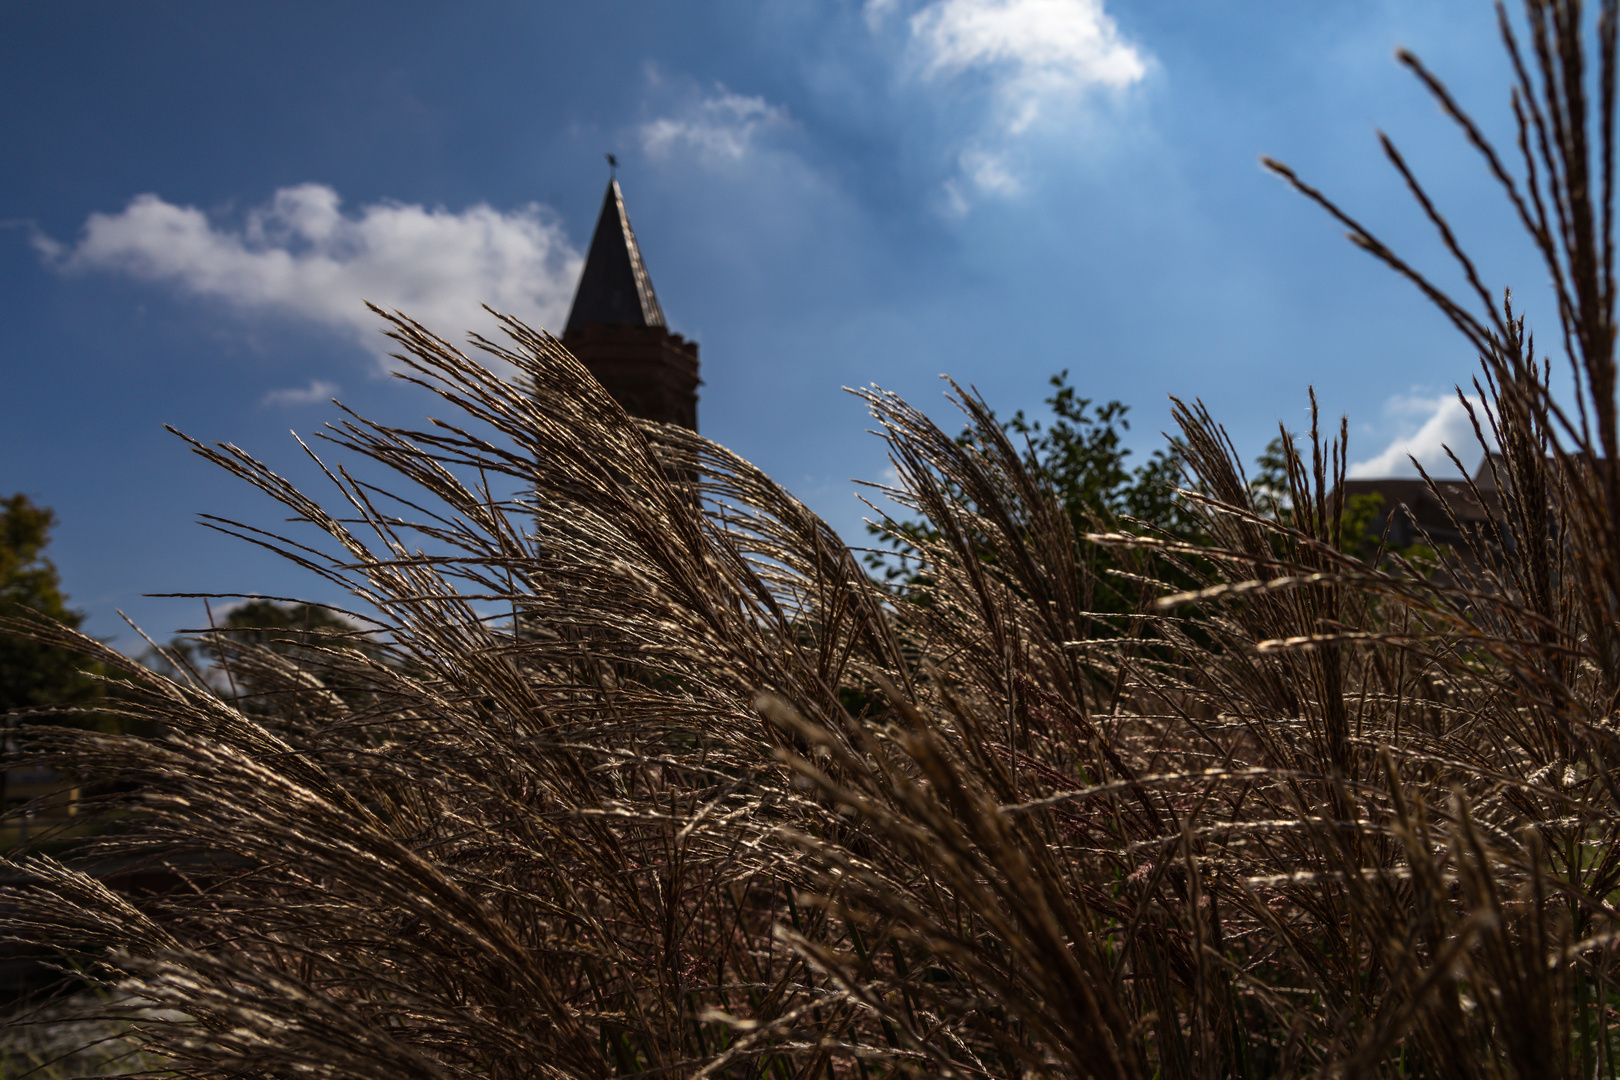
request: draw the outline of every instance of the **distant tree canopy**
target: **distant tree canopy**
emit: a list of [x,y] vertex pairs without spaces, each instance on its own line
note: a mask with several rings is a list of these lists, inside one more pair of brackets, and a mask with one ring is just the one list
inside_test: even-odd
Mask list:
[[298,671],[351,701],[365,691],[364,665],[338,655],[356,651],[371,661],[391,663],[385,647],[347,618],[322,605],[253,597],[228,609],[217,619],[210,613],[210,628],[174,637],[162,648],[148,649],[140,658],[142,665],[167,677],[201,682],[247,711],[260,714],[275,710],[277,704],[266,695],[267,684],[282,685],[289,671]]
[[[1099,531],[1150,532],[1170,539],[1195,543],[1206,539],[1178,489],[1183,483],[1181,450],[1174,440],[1153,451],[1144,463],[1132,466],[1127,460],[1133,451],[1122,445],[1131,407],[1115,399],[1099,405],[1079,394],[1065,369],[1049,379],[1053,392],[1045,401],[1051,415],[1032,420],[1022,410],[998,424],[1004,433],[1022,438],[1027,466],[1046,479],[1069,517],[1077,538]],[[1143,599],[1141,579],[1148,576],[1178,587],[1187,583],[1175,561],[1088,544],[1085,558],[1095,573],[1094,611],[1105,614],[1135,612]],[[1249,484],[1256,510],[1264,517],[1291,525],[1293,512],[1288,463],[1290,452],[1296,455],[1297,436],[1275,436],[1257,458]],[[868,528],[888,550],[868,553],[867,565],[893,583],[922,581],[918,545],[939,538],[924,522],[908,521]],[[1383,500],[1380,495],[1353,495],[1344,509],[1341,549],[1362,560],[1376,558],[1383,549],[1373,527]],[[980,436],[970,426],[957,437],[962,446],[973,445]],[[1398,552],[1406,557],[1433,553],[1416,545]],[[1129,576],[1110,574],[1110,570],[1127,571]]]
[[[215,687],[238,698],[243,707],[256,712],[274,704],[262,697],[266,685],[284,677],[271,671],[288,664],[318,680],[321,684],[351,700],[364,693],[365,675],[339,654],[356,651],[373,660],[384,660],[384,650],[350,621],[321,605],[284,602],[262,598],[249,600],[231,609],[211,632],[193,640],[205,657],[215,665]],[[191,647],[186,654],[193,662],[199,655],[199,650]]]
[[[1133,466],[1126,461],[1133,452],[1122,443],[1129,426],[1129,406],[1116,400],[1095,406],[1094,399],[1079,396],[1066,369],[1049,379],[1054,392],[1044,401],[1051,411],[1049,418],[1030,419],[1022,410],[1000,425],[1003,431],[1023,440],[1027,465],[1046,479],[1071,520],[1076,535],[1119,529],[1135,532],[1149,529],[1181,539],[1192,539],[1197,528],[1175,493],[1181,482],[1181,461],[1174,442],[1154,451],[1143,464]],[[891,552],[869,553],[867,564],[893,582],[916,580],[917,541],[938,539],[922,522],[900,522],[896,536],[875,525],[868,528]],[[1139,585],[1126,596],[1123,582],[1098,572],[1094,611],[1123,613],[1137,609]],[[1087,559],[1103,571],[1124,557],[1140,562],[1140,556],[1089,545]],[[958,436],[958,442],[970,446],[978,437],[971,427]],[[1168,567],[1158,568],[1174,577]]]
[[1122,445],[1123,433],[1129,430],[1129,406],[1114,399],[1093,409],[1093,399],[1080,397],[1069,381],[1067,369],[1049,379],[1055,393],[1044,400],[1052,415],[1048,421],[1029,421],[1021,409],[1004,428],[1028,440],[1030,462],[1050,481],[1080,534],[1104,522],[1134,530],[1146,527],[1189,538],[1197,529],[1175,492],[1182,482],[1180,454],[1174,442],[1155,450],[1144,463],[1131,468],[1126,462],[1132,451]]
[[[43,555],[56,517],[50,509],[34,505],[26,495],[16,494],[0,504],[0,617],[37,622],[41,617],[77,629],[85,615],[68,607],[55,565]],[[0,711],[94,702],[102,696],[101,684],[83,672],[87,659],[69,650],[30,639],[26,636],[0,627]]]
[[303,647],[328,641],[333,634],[352,634],[354,626],[324,607],[300,603],[292,604],[257,598],[233,608],[221,622],[220,629],[244,644],[269,646],[276,651],[289,653]]

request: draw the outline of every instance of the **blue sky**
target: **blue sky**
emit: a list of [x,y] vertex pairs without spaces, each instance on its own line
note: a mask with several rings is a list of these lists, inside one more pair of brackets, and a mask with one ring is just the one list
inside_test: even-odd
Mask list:
[[1331,417],[1351,417],[1351,457],[1365,472],[1404,471],[1403,449],[1434,461],[1439,440],[1463,436],[1448,390],[1473,375],[1474,357],[1412,290],[1343,241],[1337,227],[1257,166],[1262,152],[1287,161],[1448,283],[1455,278],[1376,146],[1375,128],[1388,130],[1433,188],[1495,285],[1511,285],[1536,324],[1544,276],[1479,167],[1391,52],[1414,48],[1506,144],[1506,70],[1489,5],[1481,0],[876,0],[872,2],[310,3],[4,3],[0,10],[0,138],[9,151],[0,190],[0,494],[24,491],[61,517],[51,553],[91,632],[134,646],[113,612],[123,608],[157,638],[203,620],[196,602],[143,597],[172,590],[326,595],[300,573],[197,525],[201,512],[273,527],[276,508],[190,455],[161,425],[240,445],[301,480],[309,478],[288,429],[308,434],[336,416],[330,396],[382,422],[414,425],[433,405],[385,373],[382,342],[360,298],[402,307],[448,337],[484,326],[479,301],[560,330],[614,151],[630,213],[671,328],[702,343],[701,430],[762,466],[853,539],[863,515],[851,478],[881,480],[887,462],[860,406],[840,388],[874,383],[899,392],[954,427],[938,374],[975,385],[999,411],[1039,410],[1049,375],[1064,368],[1084,395],[1132,405],[1132,445],[1150,451],[1168,420],[1167,394],[1202,398],[1252,457],[1281,423],[1303,428],[1310,385]]

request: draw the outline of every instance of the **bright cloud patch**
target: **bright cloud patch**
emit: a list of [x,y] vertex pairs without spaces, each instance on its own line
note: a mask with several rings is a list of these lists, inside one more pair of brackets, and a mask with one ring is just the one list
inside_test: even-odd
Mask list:
[[1012,196],[1020,192],[1024,186],[1008,165],[1005,155],[976,148],[961,151],[957,159],[959,174],[944,183],[945,210],[954,217],[965,214],[973,204],[973,196],[991,195]]
[[909,77],[926,82],[958,81],[967,89],[984,88],[987,108],[963,134],[968,148],[957,154],[958,173],[945,184],[948,208],[955,213],[967,209],[970,196],[1013,196],[1024,187],[1009,163],[1009,142],[1027,134],[1042,116],[1061,116],[1097,91],[1123,91],[1146,77],[1151,63],[1147,54],[1124,38],[1101,0],[926,0],[919,6],[899,0],[866,0],[866,21],[874,33],[881,33],[897,9],[912,10],[906,22]]
[[137,196],[121,213],[91,215],[77,244],[64,245],[40,236],[35,244],[52,263],[64,271],[107,271],[174,286],[196,295],[220,298],[245,309],[278,312],[309,320],[349,335],[381,357],[391,344],[378,333],[378,321],[361,300],[404,312],[441,334],[452,335],[471,325],[489,325],[481,303],[547,328],[561,328],[582,260],[561,229],[535,205],[505,213],[482,204],[457,212],[411,204],[375,203],[344,214],[338,193],[325,185],[307,184],[278,190],[270,204],[250,211],[239,228],[215,223],[197,208],[172,204],[153,194]]
[[282,389],[269,392],[262,400],[263,404],[269,406],[295,406],[319,403],[331,400],[339,391],[338,385],[322,380],[312,380],[308,387]]
[[1102,0],[935,0],[910,17],[912,41],[919,53],[925,78],[948,77],[979,69],[992,75],[1008,108],[1001,121],[1009,134],[1019,134],[1034,121],[1046,100],[1097,87],[1121,89],[1141,80],[1148,69],[1142,53],[1121,38],[1114,20],[1104,12]]
[[787,114],[760,97],[735,94],[722,89],[717,95],[701,99],[675,116],[659,118],[641,126],[639,132],[644,153],[655,159],[665,159],[678,154],[692,155],[710,164],[738,161],[745,156],[761,130],[786,127],[789,123]]
[[1013,194],[1020,190],[1020,183],[1011,172],[1002,156],[978,150],[963,151],[959,159],[963,172],[980,191],[1004,194]]
[[[1348,465],[1347,474],[1349,478],[1414,477],[1419,474],[1410,459],[1415,458],[1432,474],[1450,473],[1454,470],[1443,448],[1450,447],[1464,462],[1478,455],[1478,444],[1471,421],[1462,403],[1454,393],[1438,397],[1404,396],[1391,399],[1384,409],[1411,432],[1396,438],[1382,451],[1372,458]],[[1471,402],[1478,408],[1479,402],[1475,399]]]

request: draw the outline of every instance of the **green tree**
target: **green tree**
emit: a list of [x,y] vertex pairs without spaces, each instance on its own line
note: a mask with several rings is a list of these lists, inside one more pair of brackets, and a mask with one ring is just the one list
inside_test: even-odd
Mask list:
[[144,666],[165,676],[183,680],[197,679],[246,710],[261,714],[272,708],[261,683],[276,683],[283,676],[265,670],[265,662],[277,665],[289,661],[350,701],[355,700],[365,684],[362,668],[333,656],[332,650],[355,651],[375,662],[392,662],[385,647],[350,621],[326,606],[253,598],[233,607],[206,630],[172,638],[165,647],[148,649],[139,658]]
[[1155,450],[1144,463],[1133,467],[1126,462],[1132,451],[1122,445],[1123,433],[1129,431],[1129,406],[1116,400],[1093,407],[1093,399],[1081,397],[1068,382],[1067,368],[1049,380],[1055,392],[1044,401],[1051,411],[1051,419],[1029,421],[1021,409],[1004,427],[1028,439],[1030,463],[1050,480],[1081,533],[1103,522],[1132,530],[1148,527],[1178,536],[1192,536],[1197,526],[1175,493],[1182,482],[1180,456],[1174,443]]
[[203,654],[215,664],[216,688],[239,698],[243,707],[256,711],[271,708],[274,703],[264,698],[261,650],[276,655],[319,679],[321,683],[352,703],[364,697],[368,681],[362,668],[333,655],[333,651],[356,651],[373,660],[386,662],[385,649],[348,619],[321,605],[251,599],[231,609],[213,632],[195,639]]
[[[1051,416],[1032,420],[1021,410],[1001,425],[1003,430],[1025,439],[1027,465],[1047,479],[1070,518],[1077,536],[1098,531],[1153,531],[1183,540],[1197,536],[1197,525],[1176,493],[1182,481],[1181,460],[1174,442],[1153,452],[1143,464],[1132,466],[1128,459],[1133,452],[1122,443],[1129,426],[1129,406],[1116,400],[1099,405],[1076,392],[1066,369],[1049,379],[1053,392],[1045,401]],[[891,581],[919,582],[914,542],[935,536],[923,522],[900,522],[898,536],[888,535],[875,525],[868,529],[894,552],[873,552],[867,556],[868,565]],[[1143,563],[1142,555],[1088,545],[1087,559],[1095,566],[1098,593],[1093,602],[1096,611],[1126,613],[1140,606],[1139,585],[1120,592],[1108,570],[1124,558]],[[1177,572],[1167,564],[1150,566],[1133,565],[1133,570],[1177,578]],[[965,445],[975,440],[971,427],[958,437]]]
[[[25,711],[61,706],[85,706],[103,699],[103,685],[88,672],[94,665],[83,655],[29,635],[21,624],[60,624],[77,630],[85,615],[68,607],[55,565],[43,554],[56,519],[51,509],[35,506],[25,495],[17,494],[0,503],[0,619],[14,620],[10,626],[0,623],[0,737],[0,810],[5,809],[8,771],[16,752],[14,734],[16,724],[28,718]],[[83,716],[64,716],[58,722],[84,724]]]
[[[85,615],[68,607],[55,565],[43,554],[56,519],[51,509],[35,506],[25,495],[15,494],[0,505],[0,617],[38,623],[42,617],[77,630]],[[101,683],[85,674],[86,658],[70,650],[32,638],[15,630],[0,629],[0,712],[63,705],[84,705],[102,697]]]
[[219,627],[234,639],[248,645],[265,645],[278,652],[296,654],[300,649],[326,643],[334,635],[354,635],[354,626],[324,607],[307,604],[288,604],[266,599],[254,599],[232,608]]

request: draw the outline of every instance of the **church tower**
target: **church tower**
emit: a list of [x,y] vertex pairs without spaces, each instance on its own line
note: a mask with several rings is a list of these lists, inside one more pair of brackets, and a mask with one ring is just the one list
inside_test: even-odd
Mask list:
[[610,180],[561,343],[577,357],[631,416],[697,429],[698,344],[669,331],[644,264],[615,178]]

